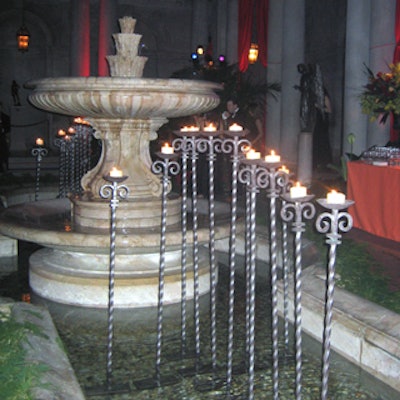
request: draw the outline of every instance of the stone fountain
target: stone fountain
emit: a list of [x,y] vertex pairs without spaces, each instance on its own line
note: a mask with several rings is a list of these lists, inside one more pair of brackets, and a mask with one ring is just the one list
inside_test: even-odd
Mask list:
[[[137,56],[141,35],[134,34],[135,18],[125,17],[119,20],[122,33],[113,34],[117,55],[107,56],[112,77],[83,77],[49,78],[28,82],[27,87],[34,90],[29,99],[32,104],[41,110],[72,116],[82,116],[94,127],[95,137],[102,140],[102,153],[98,164],[81,179],[84,195],[64,200],[38,202],[8,209],[1,216],[0,232],[8,236],[38,243],[44,247],[30,257],[30,284],[33,292],[51,301],[81,306],[102,308],[107,307],[108,297],[109,240],[110,212],[109,202],[99,196],[100,187],[106,183],[104,179],[113,166],[118,166],[128,177],[125,183],[131,193],[128,199],[120,202],[117,213],[115,306],[120,308],[155,306],[157,302],[161,208],[161,179],[152,173],[149,142],[157,138],[157,130],[171,118],[206,112],[218,106],[219,98],[215,91],[221,87],[211,82],[142,78],[146,57]],[[179,196],[171,193],[168,201],[165,304],[180,302],[181,238],[180,228],[181,214],[181,201]],[[209,265],[207,252],[202,252],[200,259],[200,294],[209,291]],[[200,243],[208,241],[208,231],[200,229],[198,233]],[[218,232],[222,237],[228,233],[228,227],[221,227]],[[65,223],[64,213],[71,213],[71,223]],[[188,297],[193,295],[189,276]],[[191,258],[186,266],[191,270]]]

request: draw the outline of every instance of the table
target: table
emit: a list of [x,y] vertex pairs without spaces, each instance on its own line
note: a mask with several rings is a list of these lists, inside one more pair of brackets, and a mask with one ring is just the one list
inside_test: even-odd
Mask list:
[[348,162],[347,198],[355,201],[355,204],[349,208],[349,212],[353,218],[353,226],[377,236],[400,242],[400,167],[388,166],[378,166],[359,161]]

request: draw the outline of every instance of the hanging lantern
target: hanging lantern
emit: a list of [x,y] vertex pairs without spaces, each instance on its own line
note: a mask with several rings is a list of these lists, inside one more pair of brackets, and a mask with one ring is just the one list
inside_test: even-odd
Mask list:
[[249,63],[252,64],[256,63],[256,62],[258,58],[258,46],[256,43],[252,43],[249,50],[248,59]]
[[204,47],[202,45],[198,45],[197,50],[196,48],[196,53],[201,56],[202,55],[204,55]]
[[22,52],[24,52],[28,51],[29,45],[30,34],[25,25],[22,25],[20,29],[18,30],[16,35],[17,41],[18,50]]

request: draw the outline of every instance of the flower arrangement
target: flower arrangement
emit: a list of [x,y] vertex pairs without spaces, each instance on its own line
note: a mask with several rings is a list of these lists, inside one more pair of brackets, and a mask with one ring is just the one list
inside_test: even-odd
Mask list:
[[368,83],[360,97],[362,112],[370,116],[370,120],[374,121],[380,118],[380,123],[385,123],[388,117],[392,113],[395,115],[400,115],[400,63],[390,64],[389,67],[390,71],[385,73],[379,71],[376,75],[367,67]]

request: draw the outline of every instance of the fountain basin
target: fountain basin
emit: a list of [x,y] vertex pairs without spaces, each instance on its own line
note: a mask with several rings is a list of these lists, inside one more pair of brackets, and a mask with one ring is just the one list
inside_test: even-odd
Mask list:
[[191,115],[208,111],[216,107],[219,103],[219,96],[213,92],[222,88],[220,84],[210,82],[189,80],[111,77],[66,77],[62,78],[47,78],[28,82],[25,86],[35,91],[29,96],[30,103],[43,110],[71,116],[83,116],[89,120],[90,118],[135,119],[170,118]]

